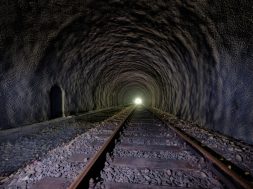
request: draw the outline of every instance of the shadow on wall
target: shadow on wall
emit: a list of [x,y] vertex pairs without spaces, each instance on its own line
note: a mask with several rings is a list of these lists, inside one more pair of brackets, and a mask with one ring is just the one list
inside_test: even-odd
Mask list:
[[49,117],[52,119],[59,117],[63,117],[64,115],[64,93],[63,89],[58,86],[59,85],[55,85],[51,88],[49,96],[50,100],[50,113]]

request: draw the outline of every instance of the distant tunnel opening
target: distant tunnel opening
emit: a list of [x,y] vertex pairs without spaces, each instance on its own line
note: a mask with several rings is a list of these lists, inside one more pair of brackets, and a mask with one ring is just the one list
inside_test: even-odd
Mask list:
[[64,115],[64,93],[62,89],[57,85],[55,85],[51,88],[50,93],[50,118],[53,119],[59,117],[63,117]]

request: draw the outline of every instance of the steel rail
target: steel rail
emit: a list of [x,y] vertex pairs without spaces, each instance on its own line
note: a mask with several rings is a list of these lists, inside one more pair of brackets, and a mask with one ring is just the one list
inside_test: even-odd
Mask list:
[[112,134],[109,138],[88,162],[84,169],[74,181],[68,188],[69,189],[88,188],[89,188],[89,183],[91,178],[92,178],[97,175],[96,174],[97,170],[95,168],[98,166],[102,166],[104,163],[103,159],[104,160],[106,159],[106,155],[112,145],[119,134],[121,129],[122,129],[126,121],[130,116],[134,110],[135,108],[136,107],[131,107],[131,109],[129,112]]
[[223,163],[209,152],[200,145],[195,141],[191,139],[190,138],[187,134],[184,134],[181,130],[170,125],[163,120],[159,114],[154,111],[150,108],[148,108],[148,110],[158,117],[161,121],[165,124],[176,133],[189,144],[193,147],[205,157],[215,165],[219,168],[226,174],[231,177],[234,181],[242,187],[246,189],[253,189],[253,184],[252,184],[248,181],[239,175],[234,171],[233,170],[228,168],[228,166]]

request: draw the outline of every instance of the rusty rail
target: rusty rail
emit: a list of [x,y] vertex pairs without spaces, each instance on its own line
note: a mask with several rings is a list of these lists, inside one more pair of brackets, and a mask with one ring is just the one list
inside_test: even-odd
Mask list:
[[191,139],[190,138],[190,137],[185,134],[179,129],[172,126],[168,124],[161,118],[159,114],[158,114],[150,108],[147,109],[152,112],[154,114],[165,124],[176,133],[189,144],[193,147],[199,152],[206,158],[210,161],[220,169],[227,175],[231,177],[234,181],[242,187],[246,189],[253,189],[253,184],[252,184],[248,181],[239,175],[234,171],[228,167],[222,162],[205,149],[195,141]]
[[[96,178],[96,176],[98,176],[100,169],[95,169],[98,167],[100,168],[104,166],[104,162],[106,161],[106,155],[110,150],[114,148],[114,142],[117,138],[126,121],[132,113],[134,109],[134,107],[129,113],[122,121],[109,138],[102,146],[94,156],[90,160],[83,171],[75,180],[69,187],[69,189],[84,188],[89,188],[91,178]],[[239,175],[233,170],[232,170],[226,165],[213,155],[204,148],[196,141],[192,140],[188,135],[184,133],[179,129],[172,126],[166,123],[161,117],[159,117],[161,116],[151,109],[147,109],[150,111],[155,114],[157,118],[161,120],[164,123],[179,136],[186,142],[201,154],[212,163],[221,170],[221,173],[226,175],[230,177],[232,177],[228,179],[232,179],[234,183],[239,186],[246,189],[252,189],[253,187],[253,186],[250,182],[243,178]]]
[[85,167],[85,169],[79,175],[75,180],[69,187],[68,189],[88,188],[89,188],[89,183],[91,178],[95,178],[93,177],[96,176],[98,170],[94,169],[99,166],[102,167],[105,161],[107,152],[112,148],[115,140],[119,134],[121,129],[123,128],[124,124],[129,117],[131,115],[135,108],[132,108],[128,114],[119,125],[115,130],[110,137],[102,146],[90,160]]

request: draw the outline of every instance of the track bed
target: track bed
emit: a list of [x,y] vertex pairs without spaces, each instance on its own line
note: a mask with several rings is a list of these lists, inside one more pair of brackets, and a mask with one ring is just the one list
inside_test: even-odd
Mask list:
[[[103,155],[107,157],[91,160],[90,172],[86,169],[86,173],[79,177],[76,181],[70,188],[79,188],[83,187],[96,188],[185,188],[238,188],[242,187],[236,182],[215,166],[182,138],[175,131],[171,129],[160,120],[147,110],[142,108],[137,108],[122,126],[112,139],[112,141],[101,155]],[[110,136],[108,130],[104,129],[99,134],[101,138]]]

